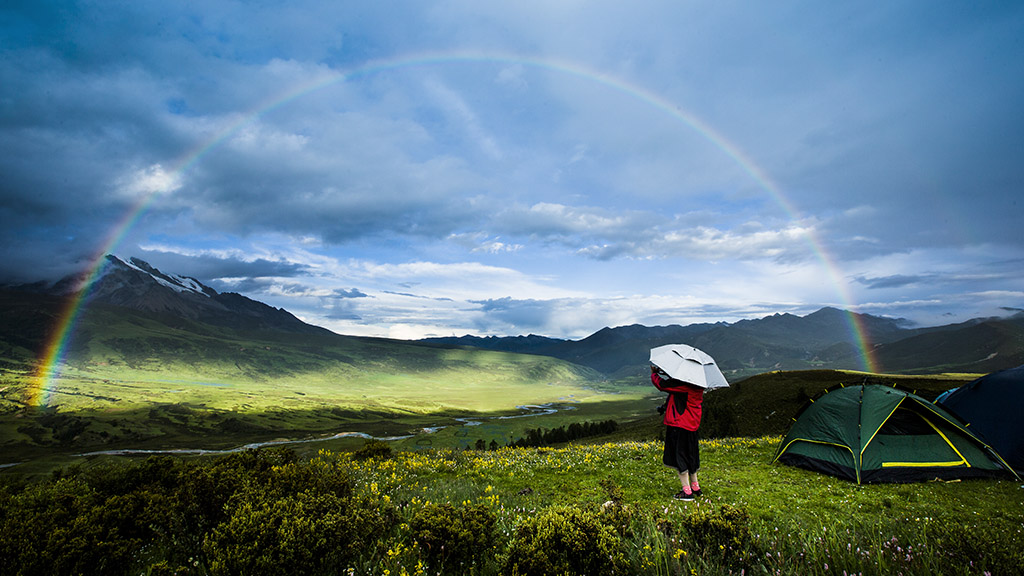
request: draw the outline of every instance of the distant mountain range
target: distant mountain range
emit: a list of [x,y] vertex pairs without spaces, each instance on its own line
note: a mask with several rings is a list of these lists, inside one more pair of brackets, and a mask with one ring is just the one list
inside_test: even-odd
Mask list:
[[[914,374],[949,372],[987,373],[1024,364],[1024,312],[1008,318],[978,319],[942,327],[912,328],[906,321],[849,312],[829,307],[803,316],[781,314],[733,323],[711,323],[647,327],[636,325],[602,329],[581,340],[564,340],[535,335],[500,337],[462,336],[403,342],[436,347],[465,347],[554,357],[593,369],[615,379],[645,375],[650,348],[670,343],[686,343],[711,353],[731,381],[767,371],[827,368],[836,369],[862,369],[870,365],[878,371]],[[165,273],[136,258],[124,260],[108,254],[105,265],[87,293],[88,302],[134,310],[171,324],[182,319],[240,331],[261,331],[338,336],[324,328],[307,324],[283,309],[272,307],[236,293],[219,293],[194,278]],[[53,285],[37,284],[18,286],[17,290],[61,296],[81,288],[84,278],[67,278]],[[853,330],[855,324],[865,344]]]
[[867,367],[865,352],[854,333],[851,322],[856,322],[869,348],[871,366],[878,371],[914,374],[949,372],[987,373],[1024,364],[1024,313],[1008,318],[977,319],[959,324],[926,328],[910,328],[906,321],[853,313],[828,307],[802,317],[790,314],[778,314],[759,319],[728,323],[700,324],[650,327],[635,325],[603,329],[581,340],[562,340],[533,335],[510,337],[478,337],[474,336],[431,338],[427,342],[552,356],[596,369],[614,378],[642,374],[646,371],[649,349],[671,343],[687,343],[712,355],[730,380],[775,370],[797,370],[822,368],[859,370]]

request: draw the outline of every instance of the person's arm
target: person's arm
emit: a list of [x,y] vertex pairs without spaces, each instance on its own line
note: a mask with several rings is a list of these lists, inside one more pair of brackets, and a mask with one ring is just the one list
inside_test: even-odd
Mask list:
[[651,365],[651,380],[654,386],[660,390],[664,390],[663,383],[667,381],[667,378],[664,377],[660,371],[660,369],[653,365]]

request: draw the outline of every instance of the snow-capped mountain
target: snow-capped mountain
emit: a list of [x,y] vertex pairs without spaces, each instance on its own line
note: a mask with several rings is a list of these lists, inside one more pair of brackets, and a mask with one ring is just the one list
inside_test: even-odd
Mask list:
[[52,293],[69,293],[85,289],[86,302],[118,306],[157,314],[170,315],[227,327],[250,330],[272,330],[296,333],[326,333],[326,329],[306,324],[285,310],[269,306],[236,293],[220,293],[194,278],[160,271],[146,262],[137,258],[124,259],[108,254],[102,267],[90,284],[81,277],[66,278],[48,289]]

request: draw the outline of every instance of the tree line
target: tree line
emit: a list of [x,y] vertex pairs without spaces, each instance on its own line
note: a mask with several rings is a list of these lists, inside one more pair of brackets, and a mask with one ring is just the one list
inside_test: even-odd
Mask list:
[[613,433],[619,428],[615,420],[610,419],[605,421],[595,422],[572,423],[568,427],[564,426],[552,429],[537,428],[528,430],[525,437],[520,438],[510,445],[516,447],[537,447],[574,441],[579,439]]
[[[619,427],[615,420],[610,419],[605,421],[576,423],[552,429],[540,428],[528,429],[525,436],[508,442],[505,447],[539,447],[570,442],[584,438],[614,433]],[[473,446],[476,450],[498,450],[501,446],[496,440],[492,439],[489,444],[485,439],[478,439]],[[466,449],[470,448],[467,444]]]

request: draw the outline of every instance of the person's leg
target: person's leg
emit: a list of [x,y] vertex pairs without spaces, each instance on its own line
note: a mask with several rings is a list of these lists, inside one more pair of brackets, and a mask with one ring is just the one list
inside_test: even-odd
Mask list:
[[697,474],[700,468],[699,447],[699,439],[697,431],[685,431],[684,429],[680,443],[681,460],[685,463],[688,473],[686,478],[680,480],[686,482],[686,486],[695,496],[700,494],[700,488],[697,478]]
[[681,486],[681,490],[673,497],[680,500],[693,500],[694,496],[692,491],[690,488],[690,475],[688,471],[679,471],[678,475]]

